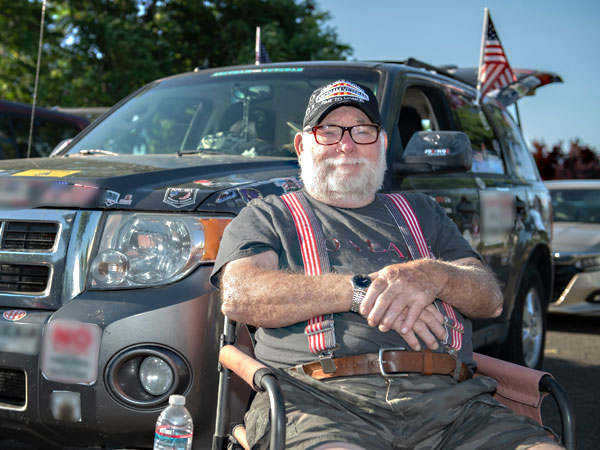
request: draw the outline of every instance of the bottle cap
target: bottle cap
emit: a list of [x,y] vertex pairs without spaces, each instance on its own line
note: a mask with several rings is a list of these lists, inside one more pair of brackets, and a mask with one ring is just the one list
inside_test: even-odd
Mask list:
[[181,405],[179,406],[185,405],[186,400],[184,396],[182,395],[178,395],[174,394],[169,397],[169,404],[172,405]]

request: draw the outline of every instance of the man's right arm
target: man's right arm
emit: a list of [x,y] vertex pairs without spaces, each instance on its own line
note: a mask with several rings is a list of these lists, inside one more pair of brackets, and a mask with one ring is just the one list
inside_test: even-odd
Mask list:
[[316,316],[330,313],[345,312],[349,310],[352,296],[352,287],[349,281],[349,275],[329,274],[321,276],[311,276],[279,270],[277,254],[271,250],[255,255],[238,259],[227,263],[223,269],[220,283],[222,292],[222,313],[234,320],[259,327],[272,328],[283,327],[307,320]]

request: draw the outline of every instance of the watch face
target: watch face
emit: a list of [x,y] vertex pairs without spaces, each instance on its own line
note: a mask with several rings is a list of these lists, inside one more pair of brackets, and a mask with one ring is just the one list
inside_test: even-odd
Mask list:
[[352,279],[353,284],[356,288],[361,289],[365,289],[365,290],[369,287],[372,282],[371,278],[370,278],[366,275],[355,275]]

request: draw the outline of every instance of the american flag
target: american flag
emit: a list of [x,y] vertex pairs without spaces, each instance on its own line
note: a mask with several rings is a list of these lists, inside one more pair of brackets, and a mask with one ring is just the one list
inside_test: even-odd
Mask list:
[[477,87],[480,100],[490,91],[504,87],[517,80],[510,66],[490,16],[487,8],[485,8],[484,25],[484,39],[482,39],[482,44]]
[[255,56],[255,64],[257,65],[266,63],[270,63],[272,62],[269,56],[265,47],[262,42],[260,35],[260,27],[256,27],[256,33]]

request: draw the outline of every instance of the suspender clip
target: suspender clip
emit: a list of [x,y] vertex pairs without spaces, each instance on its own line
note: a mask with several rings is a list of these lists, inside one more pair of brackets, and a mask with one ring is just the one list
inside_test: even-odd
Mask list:
[[333,350],[334,350],[340,347],[336,345],[336,348],[324,352],[319,355],[319,362],[324,373],[334,373],[336,370],[336,366],[334,360],[333,354]]

